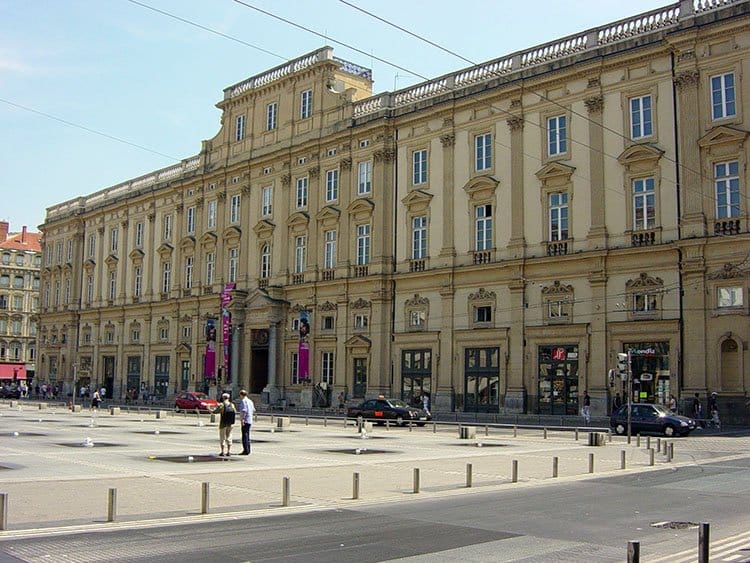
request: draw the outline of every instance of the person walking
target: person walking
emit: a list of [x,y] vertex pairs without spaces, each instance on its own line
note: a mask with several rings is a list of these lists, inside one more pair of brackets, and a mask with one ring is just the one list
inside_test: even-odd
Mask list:
[[431,416],[430,409],[429,410],[430,405],[430,401],[429,396],[427,393],[423,392],[422,395],[422,409],[426,412],[428,416]]
[[670,395],[669,402],[669,409],[674,412],[677,413],[677,403],[676,399],[674,395]]
[[101,402],[101,399],[100,394],[98,390],[96,390],[93,395],[91,405],[91,409],[94,410],[98,410],[98,408]]
[[589,424],[591,419],[590,412],[590,397],[588,391],[584,391],[582,411],[582,414],[587,425]]
[[219,415],[219,435],[221,451],[219,457],[229,457],[232,443],[232,432],[236,417],[236,410],[230,400],[230,395],[224,392],[221,397],[222,401],[213,412]]
[[251,430],[255,409],[253,401],[247,396],[247,391],[243,389],[240,392],[241,401],[240,399],[239,409],[241,425],[242,439],[243,450],[240,455],[249,455],[251,452]]
[[714,427],[720,430],[721,428],[721,424],[719,416],[718,403],[718,397],[717,392],[712,392],[709,401],[709,411],[711,415],[712,422]]
[[703,412],[702,405],[700,399],[699,393],[695,393],[693,401],[693,416],[696,420],[696,424],[700,424],[701,427],[705,428],[705,422],[702,421],[703,416]]
[[618,391],[613,399],[612,404],[612,410],[613,414],[616,411],[621,407],[622,403],[621,397],[619,392]]

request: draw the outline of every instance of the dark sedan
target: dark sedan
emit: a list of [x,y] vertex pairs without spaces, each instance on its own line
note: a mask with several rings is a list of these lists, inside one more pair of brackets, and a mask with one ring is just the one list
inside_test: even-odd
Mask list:
[[399,399],[378,398],[365,401],[361,405],[349,408],[347,412],[347,418],[362,418],[366,420],[384,424],[386,420],[394,421],[397,425],[405,425],[412,421],[419,426],[424,426],[427,421],[431,420],[431,416],[425,410],[411,406]]
[[[656,433],[671,437],[677,435],[686,436],[697,427],[694,419],[678,415],[665,407],[657,404],[636,403],[631,405],[631,433]],[[627,427],[628,405],[623,405],[612,414],[610,421],[611,426],[617,434],[622,435],[627,433]]]
[[213,411],[218,405],[217,401],[208,397],[205,393],[199,392],[182,392],[175,398],[175,410],[193,410],[197,409],[203,411]]

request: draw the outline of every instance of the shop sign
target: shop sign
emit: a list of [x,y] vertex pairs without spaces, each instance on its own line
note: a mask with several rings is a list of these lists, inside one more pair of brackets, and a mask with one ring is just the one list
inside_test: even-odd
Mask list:
[[577,359],[578,355],[578,353],[576,352],[570,352],[567,357],[571,360],[573,359]]
[[640,349],[631,348],[630,351],[631,356],[653,356],[658,355],[656,351],[653,347],[644,348]]
[[555,348],[552,353],[552,359],[556,361],[563,361],[566,359],[567,355],[566,350],[563,348]]
[[642,373],[640,376],[640,380],[643,381],[652,381],[654,376],[650,373]]

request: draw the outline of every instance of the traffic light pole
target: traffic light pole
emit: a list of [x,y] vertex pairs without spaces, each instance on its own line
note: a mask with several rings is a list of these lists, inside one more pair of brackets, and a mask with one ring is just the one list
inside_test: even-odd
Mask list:
[[631,352],[629,348],[627,355],[627,374],[628,386],[627,430],[627,443],[630,444],[631,442],[631,420],[632,406],[633,384],[631,357]]

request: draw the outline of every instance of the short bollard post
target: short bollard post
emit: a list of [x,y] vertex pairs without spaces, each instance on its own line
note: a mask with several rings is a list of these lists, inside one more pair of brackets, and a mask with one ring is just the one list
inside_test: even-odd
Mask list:
[[628,563],[640,563],[640,541],[628,541],[627,560]]
[[0,530],[7,530],[8,514],[8,502],[9,498],[7,493],[0,493]]
[[471,463],[467,463],[466,466],[466,487],[471,489],[472,485],[472,473],[473,467]]
[[386,420],[386,430],[390,430],[390,421],[388,420]]
[[518,460],[512,460],[512,483],[517,483],[518,481]]
[[117,488],[109,488],[108,493],[107,516],[107,522],[114,522],[116,519],[116,512],[117,492]]
[[487,425],[485,425],[485,436],[489,436],[489,426]]
[[436,422],[433,421],[433,433],[436,433]]
[[209,482],[202,482],[201,495],[201,514],[208,514],[209,510]]
[[416,494],[420,492],[420,469],[418,468],[414,468],[413,471],[413,493]]
[[353,494],[352,496],[354,500],[360,499],[359,498],[360,480],[360,476],[359,472],[354,472],[353,475]]
[[289,507],[290,493],[290,477],[283,477],[282,494],[282,507]]
[[327,417],[324,417],[324,427],[327,427]]
[[343,419],[345,429],[346,428],[348,424],[348,420],[346,416]]
[[621,454],[620,458],[621,464],[621,469],[626,469],[626,452],[625,450],[621,450]]
[[589,473],[594,473],[594,455],[593,453],[589,453]]
[[650,436],[646,437],[646,449],[651,449],[650,440]]
[[409,421],[409,432],[412,432],[412,428],[413,426],[412,421]]
[[636,440],[636,447],[640,447],[641,437],[640,433],[639,435],[638,433]]
[[662,439],[658,438],[656,440],[656,451],[660,453],[661,451],[661,440]]
[[667,440],[664,440],[663,445],[663,451],[664,455],[667,455],[668,453],[668,444]]
[[556,455],[554,458],[553,456],[552,471],[552,475],[553,479],[558,477],[558,473],[559,459]]
[[308,426],[309,424],[308,418],[306,415],[305,420],[305,426]]
[[543,430],[543,438],[546,439],[547,439],[548,435],[546,426]]
[[513,430],[513,436],[514,438],[517,437],[517,426],[514,425]]
[[698,563],[709,563],[709,553],[710,531],[710,527],[709,523],[702,522],[700,524],[698,542]]
[[674,458],[674,442],[670,443],[670,452],[669,457],[671,462]]
[[672,460],[673,446],[673,444],[671,444],[667,445],[665,442],[666,457],[667,456],[666,460],[667,462],[671,462]]
[[653,449],[649,449],[649,466],[654,466],[654,454],[655,450]]
[[611,443],[613,438],[611,429],[607,431],[608,438],[608,442]]
[[579,430],[576,426],[575,431],[575,441],[578,441],[579,439]]

